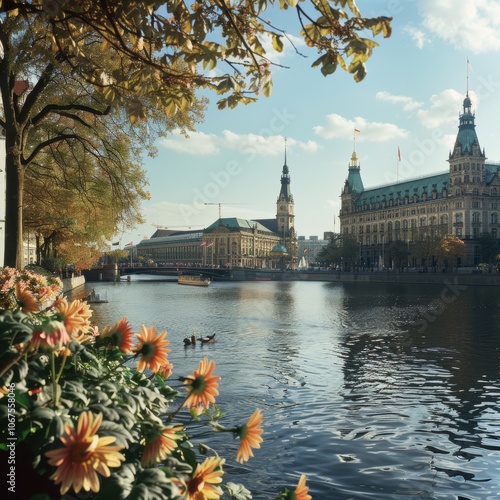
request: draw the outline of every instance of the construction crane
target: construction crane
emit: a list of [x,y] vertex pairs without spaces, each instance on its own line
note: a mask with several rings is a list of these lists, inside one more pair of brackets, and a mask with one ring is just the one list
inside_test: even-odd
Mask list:
[[194,225],[186,226],[188,225],[182,226],[166,226],[154,224],[152,224],[152,226],[158,229],[168,230],[171,229],[189,229],[199,227],[205,227],[201,225]]
[[243,204],[247,204],[245,203],[237,203],[239,202],[233,203],[226,202],[224,203],[219,202],[217,203],[214,202],[214,203],[207,202],[203,204],[206,205],[218,205],[219,220],[220,220],[222,219],[221,214],[221,208],[223,204],[226,205]]

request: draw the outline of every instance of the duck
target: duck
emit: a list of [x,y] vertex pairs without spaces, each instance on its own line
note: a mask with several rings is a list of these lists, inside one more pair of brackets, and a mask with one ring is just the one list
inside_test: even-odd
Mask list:
[[190,337],[185,337],[183,341],[185,346],[194,345],[196,344],[196,338],[194,334],[189,338]]
[[202,343],[211,343],[215,342],[215,335],[217,334],[214,334],[196,339]]

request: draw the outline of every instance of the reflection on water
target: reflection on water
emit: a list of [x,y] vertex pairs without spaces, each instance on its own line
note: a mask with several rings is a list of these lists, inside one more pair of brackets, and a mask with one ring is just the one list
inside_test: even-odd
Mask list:
[[[218,404],[227,415],[227,425],[242,423],[258,406],[264,413],[264,443],[250,462],[241,466],[229,458],[235,456],[238,443],[203,431],[201,436],[228,458],[226,472],[231,480],[245,484],[260,499],[274,498],[283,487],[295,485],[300,473],[305,473],[314,499],[386,499],[390,498],[481,499],[500,497],[500,334],[500,289],[456,287],[452,282],[437,286],[279,282],[214,283],[206,289],[159,282],[140,281],[129,283],[95,283],[96,292],[106,292],[110,303],[94,305],[94,318],[101,327],[127,316],[137,331],[142,323],[168,330],[172,351],[169,356],[178,375],[190,373],[204,355],[217,362],[216,373],[222,376]],[[201,335],[216,333],[216,343],[184,347],[182,339],[193,331]]]

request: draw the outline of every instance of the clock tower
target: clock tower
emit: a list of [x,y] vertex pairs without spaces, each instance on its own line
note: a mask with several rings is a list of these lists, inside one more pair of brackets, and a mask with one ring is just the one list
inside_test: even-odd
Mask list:
[[297,238],[295,230],[294,211],[294,204],[293,195],[291,194],[289,169],[287,165],[286,144],[285,146],[285,159],[281,179],[281,187],[277,202],[277,232],[287,250],[288,256],[287,260],[291,268],[296,268],[298,249]]

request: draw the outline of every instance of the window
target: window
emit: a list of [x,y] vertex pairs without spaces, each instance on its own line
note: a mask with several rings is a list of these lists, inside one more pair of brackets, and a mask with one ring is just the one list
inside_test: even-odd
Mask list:
[[491,224],[497,224],[498,222],[498,214],[496,213],[492,213],[491,216]]
[[478,212],[474,212],[472,215],[472,223],[480,223],[480,213]]

